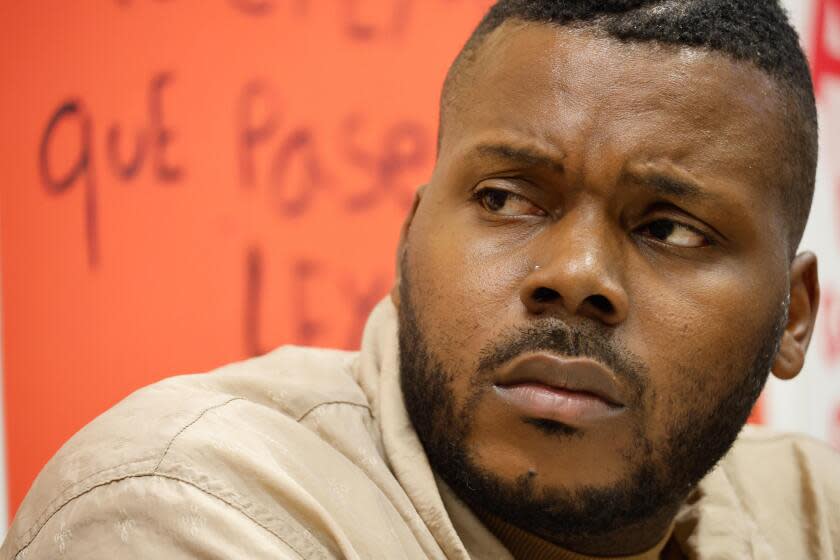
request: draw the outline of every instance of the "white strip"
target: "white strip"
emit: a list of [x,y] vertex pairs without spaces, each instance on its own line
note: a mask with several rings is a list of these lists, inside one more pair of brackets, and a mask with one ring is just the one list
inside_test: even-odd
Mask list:
[[[2,269],[0,266],[0,543],[4,540],[8,525],[8,506],[6,450],[6,437],[5,400],[3,390],[4,385],[3,380],[3,339],[2,334],[3,330],[2,299]],[[0,263],[2,263],[2,250],[0,250]]]

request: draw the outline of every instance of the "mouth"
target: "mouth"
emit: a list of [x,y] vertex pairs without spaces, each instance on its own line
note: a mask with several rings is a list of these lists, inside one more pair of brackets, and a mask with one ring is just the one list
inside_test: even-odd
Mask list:
[[547,353],[525,354],[513,360],[500,374],[494,387],[497,396],[504,402],[515,409],[525,418],[547,420],[574,426],[579,426],[616,417],[626,410],[626,402],[621,388],[613,371],[594,360],[579,357],[569,358]]

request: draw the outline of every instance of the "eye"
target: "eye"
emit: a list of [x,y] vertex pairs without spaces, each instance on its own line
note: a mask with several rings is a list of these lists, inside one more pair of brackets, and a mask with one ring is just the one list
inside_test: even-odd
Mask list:
[[473,196],[482,206],[487,211],[497,215],[513,217],[516,216],[546,216],[545,211],[535,205],[524,197],[506,190],[488,187],[476,191]]
[[640,230],[643,234],[653,238],[660,242],[670,245],[683,248],[698,248],[710,245],[710,240],[702,233],[693,227],[670,220],[666,219],[657,219],[643,226]]

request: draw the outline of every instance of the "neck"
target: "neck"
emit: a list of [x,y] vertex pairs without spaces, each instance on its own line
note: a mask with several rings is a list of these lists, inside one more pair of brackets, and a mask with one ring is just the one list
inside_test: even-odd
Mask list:
[[584,559],[588,557],[610,557],[657,558],[670,537],[674,521],[679,505],[667,508],[651,518],[629,526],[618,528],[611,532],[597,535],[575,536],[555,534],[537,534],[526,528],[516,527],[500,518],[485,512],[475,512],[488,528],[513,552],[515,557],[573,559]]

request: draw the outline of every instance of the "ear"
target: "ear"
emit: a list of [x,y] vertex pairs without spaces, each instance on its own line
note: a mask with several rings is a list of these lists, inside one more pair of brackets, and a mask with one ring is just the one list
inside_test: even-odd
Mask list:
[[425,191],[428,185],[422,185],[416,190],[410,210],[401,228],[399,241],[396,258],[396,267],[395,280],[390,293],[392,301],[398,309],[400,305],[401,264],[406,250],[408,232]]
[[815,325],[820,296],[817,259],[813,253],[807,252],[796,256],[791,265],[790,272],[790,300],[787,324],[771,371],[777,378],[785,380],[794,378],[801,370],[804,364],[805,354],[810,342]]

